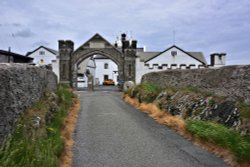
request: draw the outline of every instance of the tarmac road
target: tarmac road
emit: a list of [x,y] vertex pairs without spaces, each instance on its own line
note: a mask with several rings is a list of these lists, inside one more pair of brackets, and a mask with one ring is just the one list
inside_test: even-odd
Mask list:
[[121,93],[117,91],[106,90],[104,91],[86,92],[88,91],[79,92],[81,101],[81,111],[79,115],[75,136],[73,167],[200,167],[204,166],[209,167],[221,167],[228,166],[219,158],[195,146],[189,141],[180,136],[170,129],[165,126],[157,124],[155,121],[133,107],[125,103],[121,98]]

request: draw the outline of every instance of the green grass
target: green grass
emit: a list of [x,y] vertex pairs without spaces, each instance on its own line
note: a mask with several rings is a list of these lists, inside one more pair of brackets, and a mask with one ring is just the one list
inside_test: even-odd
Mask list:
[[73,97],[73,93],[67,87],[63,85],[59,85],[57,92],[57,94],[59,97],[59,111],[54,115],[52,120],[50,124],[43,124],[38,128],[33,128],[30,123],[32,118],[34,115],[42,117],[45,115],[51,102],[45,98],[36,103],[29,109],[23,115],[17,126],[15,131],[12,136],[5,144],[0,151],[0,167],[51,167],[55,167],[59,166],[58,162],[58,158],[63,150],[64,145],[63,140],[60,136],[60,130],[62,126],[63,120],[66,115],[69,108],[72,104]]
[[153,102],[158,95],[160,93],[161,89],[160,87],[152,83],[142,83],[138,85],[137,85],[133,88],[130,89],[126,92],[125,93],[129,94],[130,97],[134,98],[134,97],[138,98],[141,102],[145,102],[148,103]]
[[239,100],[236,104],[236,105],[239,109],[241,118],[243,118],[250,119],[250,105],[245,104],[247,103],[242,102],[242,100]]
[[229,129],[222,125],[210,122],[200,121],[196,121],[192,120],[194,121],[188,121],[187,124],[187,129],[192,135],[208,142],[210,142],[222,147],[225,148],[229,149],[235,156],[239,162],[249,161],[250,159],[250,138],[248,137],[244,137],[242,136],[238,133]]

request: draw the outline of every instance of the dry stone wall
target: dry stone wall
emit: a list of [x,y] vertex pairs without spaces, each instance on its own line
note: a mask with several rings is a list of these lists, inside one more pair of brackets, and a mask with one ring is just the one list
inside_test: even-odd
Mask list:
[[183,70],[168,70],[159,72],[155,72],[146,74],[142,77],[142,82],[149,82],[154,83],[162,87],[171,86],[178,87],[182,87],[191,86],[203,89],[214,93],[220,96],[226,96],[233,99],[238,98],[242,98],[250,106],[250,65],[242,65],[240,66],[227,66],[220,68],[195,69]]
[[0,146],[6,138],[6,137],[14,128],[16,123],[22,112],[33,103],[39,100],[43,95],[45,91],[52,91],[56,90],[57,84],[57,77],[52,71],[47,69],[44,67],[38,67],[22,64],[0,64]]

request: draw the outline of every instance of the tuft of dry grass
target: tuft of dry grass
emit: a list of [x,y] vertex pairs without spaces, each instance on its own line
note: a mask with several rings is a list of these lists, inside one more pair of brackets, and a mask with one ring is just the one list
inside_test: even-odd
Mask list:
[[134,106],[141,111],[146,113],[156,121],[161,124],[163,124],[173,129],[179,134],[183,136],[185,138],[191,141],[196,145],[215,154],[217,156],[223,159],[225,162],[234,167],[238,167],[238,166],[242,167],[246,167],[250,166],[250,164],[249,163],[245,163],[239,164],[235,159],[232,153],[227,149],[218,146],[212,143],[209,143],[196,138],[189,133],[186,129],[186,124],[185,120],[178,116],[173,116],[170,114],[166,112],[160,110],[155,104],[151,103],[139,103],[137,99],[134,99],[128,96],[129,95],[124,95],[123,97],[124,101]]
[[79,98],[76,98],[73,105],[70,109],[69,113],[68,114],[64,121],[62,130],[61,131],[61,135],[64,141],[64,149],[59,159],[60,167],[71,167],[72,165],[73,153],[72,149],[74,144],[73,135],[73,133],[75,129],[78,116],[80,109],[80,102]]
[[126,102],[134,106],[141,111],[146,113],[155,120],[159,123],[162,124],[166,125],[173,128],[175,130],[181,134],[184,132],[186,132],[186,126],[185,122],[182,118],[177,116],[173,116],[166,112],[161,111],[155,104],[151,103],[139,103],[138,100],[132,98],[127,95],[123,95],[125,96],[123,97],[125,101]]

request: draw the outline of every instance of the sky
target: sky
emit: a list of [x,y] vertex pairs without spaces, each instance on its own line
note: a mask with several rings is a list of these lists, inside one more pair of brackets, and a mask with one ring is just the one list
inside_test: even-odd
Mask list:
[[13,52],[24,54],[37,48],[42,45],[54,49],[58,50],[58,40],[72,40],[75,44],[75,49],[92,37],[97,32],[111,43],[114,43],[117,37],[122,33],[127,33],[127,37],[137,40],[139,48],[145,46],[147,51],[163,51],[174,44],[186,51],[201,51],[205,56],[207,61],[210,62],[210,54],[215,52],[220,53],[227,53],[226,62],[227,65],[240,64],[250,64],[250,0],[209,0],[205,1],[197,0],[154,0],[152,1],[146,0],[55,0],[0,0],[0,49],[7,50],[9,46]]

